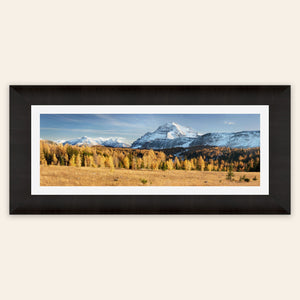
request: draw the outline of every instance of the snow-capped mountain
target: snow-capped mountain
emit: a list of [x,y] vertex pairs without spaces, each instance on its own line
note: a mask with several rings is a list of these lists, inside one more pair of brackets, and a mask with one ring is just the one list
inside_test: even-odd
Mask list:
[[260,131],[240,131],[242,132],[228,133],[210,133],[200,136],[193,141],[189,146],[217,146],[221,147],[240,148],[251,148],[260,146]]
[[130,147],[130,145],[125,142],[124,143],[124,139],[111,137],[112,138],[101,138],[103,137],[95,138],[90,138],[86,136],[84,136],[79,138],[67,140],[61,140],[57,141],[57,143],[73,145],[79,145],[77,146],[84,145],[92,146],[97,145],[101,145],[109,147]]
[[193,129],[182,126],[173,122],[171,123],[166,123],[153,132],[149,132],[134,142],[133,141],[132,148],[155,149],[165,149],[179,147],[204,146],[215,146],[235,148],[243,148],[260,147],[260,131],[244,131],[232,133],[210,133],[202,135]]
[[101,145],[109,147],[129,147],[137,149],[156,149],[185,148],[196,146],[214,146],[236,148],[251,148],[260,146],[260,131],[245,131],[229,133],[208,133],[203,135],[192,129],[178,124],[174,122],[170,122],[160,126],[153,132],[149,132],[133,142],[131,146],[122,138],[110,137],[112,138],[90,138],[86,136],[79,138],[67,140],[60,140],[56,143],[75,145],[89,145],[87,146]]
[[199,133],[192,129],[178,124],[174,122],[169,122],[159,127],[153,132],[149,132],[144,135],[133,143],[131,147],[133,148],[156,149],[162,149],[178,147],[188,147],[193,140],[199,136]]

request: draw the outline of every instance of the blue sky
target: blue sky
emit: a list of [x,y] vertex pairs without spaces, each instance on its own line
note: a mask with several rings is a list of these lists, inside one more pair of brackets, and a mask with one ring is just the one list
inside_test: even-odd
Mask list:
[[248,130],[260,130],[260,114],[41,114],[40,119],[41,138],[50,140],[69,139],[84,136],[93,137],[122,137],[129,142],[133,141],[150,131],[151,132],[157,129],[161,125],[168,122],[175,122],[186,127],[190,127],[203,134],[213,132],[234,132]]

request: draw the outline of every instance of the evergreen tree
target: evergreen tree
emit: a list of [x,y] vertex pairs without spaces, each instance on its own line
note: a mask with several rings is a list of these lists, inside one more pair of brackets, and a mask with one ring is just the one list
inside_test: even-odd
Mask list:
[[168,169],[167,163],[165,162],[161,162],[161,168],[164,172],[165,171]]
[[234,176],[232,164],[231,166],[230,164],[226,178],[229,180],[232,180]]
[[64,154],[64,159],[63,157],[65,165],[67,166],[69,161],[69,158],[67,153]]
[[88,157],[86,154],[84,157],[84,166],[87,167],[88,167],[89,162],[88,161]]
[[179,160],[176,156],[174,162],[175,169],[179,170],[180,168],[181,170],[181,165]]

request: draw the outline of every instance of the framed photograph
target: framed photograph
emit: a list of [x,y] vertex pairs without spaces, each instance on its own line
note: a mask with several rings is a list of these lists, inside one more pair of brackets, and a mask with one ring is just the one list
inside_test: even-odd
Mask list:
[[10,86],[10,214],[290,214],[290,86]]

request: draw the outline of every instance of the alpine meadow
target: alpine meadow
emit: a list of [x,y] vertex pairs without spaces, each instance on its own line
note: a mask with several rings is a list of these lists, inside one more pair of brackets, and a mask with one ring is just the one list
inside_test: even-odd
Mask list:
[[[260,186],[260,138],[259,115],[123,115],[48,115],[41,115],[40,166],[40,186],[47,186]],[[81,132],[91,135],[78,138]],[[186,124],[181,126],[179,122]]]

